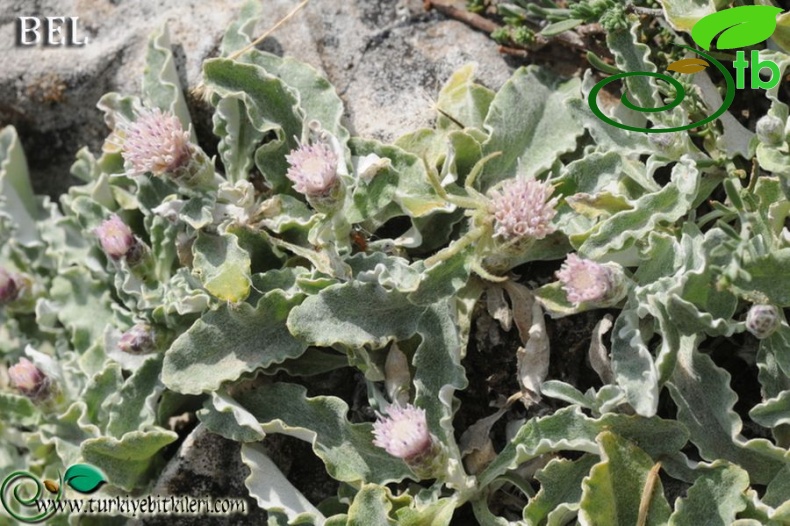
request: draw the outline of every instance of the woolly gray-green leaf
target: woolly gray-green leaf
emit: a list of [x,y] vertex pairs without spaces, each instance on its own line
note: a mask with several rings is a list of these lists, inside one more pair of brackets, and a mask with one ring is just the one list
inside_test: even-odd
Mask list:
[[218,236],[200,231],[192,249],[194,254],[193,273],[199,277],[207,291],[219,299],[237,304],[249,295],[250,287],[250,271],[251,262],[249,253],[240,247],[236,235],[228,234]]
[[[146,55],[146,66],[142,83],[142,90],[147,103],[166,112],[170,112],[178,117],[184,129],[190,129],[191,121],[188,109],[182,91],[172,52],[167,26],[163,25],[152,34],[148,44]],[[192,129],[192,141],[197,142],[197,136]]]
[[307,344],[291,335],[286,326],[285,321],[291,309],[301,301],[301,296],[289,299],[276,291],[261,298],[256,307],[243,303],[235,306],[225,304],[205,314],[173,343],[165,356],[162,374],[162,380],[169,389],[186,394],[198,394],[202,392],[216,390],[223,382],[237,379],[243,374],[301,355],[307,349]]
[[583,132],[563,104],[567,98],[578,92],[580,82],[576,79],[561,82],[545,70],[532,66],[517,70],[496,95],[491,103],[484,125],[489,137],[483,144],[483,155],[499,152],[503,153],[487,163],[479,180],[481,188],[487,189],[518,172],[527,175],[537,175],[550,168],[558,156],[573,150],[576,146],[576,139]]
[[261,67],[250,64],[244,64],[225,59],[209,59],[202,65],[206,84],[218,97],[237,96],[244,101],[246,115],[239,116],[248,119],[252,126],[261,133],[274,132],[276,138],[258,147],[255,154],[255,164],[277,192],[289,191],[292,183],[284,176],[289,166],[285,157],[290,151],[298,147],[297,139],[302,137],[302,125],[304,118],[298,104],[297,97],[282,80],[268,73]]
[[[732,408],[738,396],[730,389],[730,374],[714,364],[709,356],[698,351],[695,344],[680,346],[677,364],[668,385],[673,399],[678,407],[678,420],[689,429],[692,441],[697,447],[702,457],[709,460],[723,459],[735,463],[747,471],[752,483],[767,484],[785,464],[785,452],[764,439],[744,440],[740,435],[742,422]],[[689,339],[696,340],[696,336],[682,336],[681,340]]]
[[237,400],[243,407],[257,418],[266,433],[282,433],[311,443],[316,454],[323,460],[330,475],[337,480],[351,483],[364,481],[382,483],[401,480],[411,473],[403,461],[389,455],[386,451],[373,445],[372,425],[368,423],[362,424],[352,424],[347,420],[348,406],[341,399],[331,396],[306,397],[306,388],[292,384],[276,383],[237,396]]
[[[657,473],[653,471],[655,463],[649,455],[627,440],[609,431],[604,431],[596,439],[601,448],[601,461],[592,468],[589,476],[584,479],[580,511],[581,522],[585,524],[605,524],[609,526],[656,525],[665,524],[672,512],[663,493],[663,488]],[[637,519],[642,517],[643,523]]]
[[675,511],[669,519],[669,526],[696,526],[702,524],[713,526],[729,526],[733,524],[738,513],[746,507],[746,500],[744,494],[749,486],[749,476],[744,470],[737,466],[724,461],[716,461],[709,467],[705,467],[702,473],[688,490],[686,497],[678,500],[675,506]]
[[153,467],[154,458],[161,449],[177,440],[179,436],[173,432],[158,428],[145,431],[133,431],[126,434],[120,439],[105,436],[86,440],[81,445],[81,452],[86,461],[103,471],[107,476],[109,483],[125,491],[133,491],[146,483]]

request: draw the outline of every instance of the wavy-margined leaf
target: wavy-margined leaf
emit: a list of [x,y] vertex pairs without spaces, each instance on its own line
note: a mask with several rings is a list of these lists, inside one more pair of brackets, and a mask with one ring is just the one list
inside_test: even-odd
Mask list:
[[256,418],[235,400],[223,389],[212,393],[210,398],[204,403],[204,408],[197,412],[197,416],[206,428],[213,433],[218,434],[230,440],[243,443],[258,442],[264,439],[266,435]]
[[244,481],[251,497],[255,498],[259,506],[268,512],[283,513],[288,517],[288,524],[315,524],[323,522],[325,518],[323,514],[309,502],[307,498],[295,487],[291,483],[270,458],[261,444],[244,444],[241,448],[241,460],[250,470],[250,474]]
[[164,386],[161,384],[160,376],[162,365],[162,356],[156,356],[145,361],[141,367],[135,371],[125,381],[118,392],[118,398],[109,403],[109,418],[107,428],[107,433],[118,438],[122,437],[125,433],[143,428],[154,424],[156,420],[156,408]]
[[220,55],[226,57],[248,46],[254,36],[253,32],[262,15],[263,7],[260,3],[254,1],[248,0],[242,6],[234,21],[229,24],[223,35],[220,45]]
[[596,79],[591,70],[587,70],[584,75],[583,90],[584,99],[576,97],[567,99],[565,104],[567,109],[581,127],[587,130],[593,138],[601,151],[612,151],[616,149],[616,152],[625,155],[647,153],[653,150],[644,134],[621,129],[604,122],[592,112],[586,98],[595,83]]
[[681,336],[681,340],[696,340],[687,345],[681,344],[677,363],[668,385],[673,399],[678,407],[678,420],[688,428],[691,434],[691,440],[697,447],[702,457],[709,460],[725,459],[738,465],[747,471],[752,483],[765,484],[771,480],[785,464],[784,451],[763,438],[746,441],[740,436],[742,421],[732,409],[738,397],[730,388],[730,374],[715,365],[709,356],[697,351],[698,336]]
[[577,460],[572,460],[560,458],[553,459],[534,476],[540,482],[541,487],[537,494],[531,499],[523,511],[523,519],[530,525],[541,525],[560,504],[576,504],[580,502],[582,495],[582,480],[599,460],[596,455],[586,454]]
[[749,276],[739,275],[733,282],[738,288],[748,291],[756,291],[764,295],[772,303],[782,307],[790,306],[790,275],[784,271],[790,264],[790,248],[778,248],[766,254],[754,257],[747,255],[740,266]]
[[333,86],[312,66],[298,61],[291,57],[281,57],[270,53],[254,51],[243,58],[263,68],[267,72],[279,78],[298,95],[298,102],[300,110],[304,113],[305,125],[313,120],[318,121],[323,129],[333,134],[343,146],[349,140],[349,132],[341,123],[344,111],[343,103]]
[[[77,350],[86,350],[97,341],[102,341],[106,325],[111,322],[112,312],[110,308],[111,295],[106,284],[93,278],[84,267],[71,267],[60,272],[58,276],[53,279],[50,291],[50,299],[46,301],[47,309],[56,314],[57,318],[66,328],[69,332],[72,343]],[[43,304],[38,306],[43,309]]]
[[184,394],[198,394],[202,392],[216,390],[223,382],[237,379],[243,374],[301,355],[308,348],[305,342],[291,335],[285,323],[291,309],[302,300],[301,296],[287,298],[279,291],[274,291],[261,298],[255,307],[245,303],[234,306],[225,304],[205,314],[174,342],[165,356],[161,379],[168,388]]
[[636,305],[628,303],[615,322],[612,337],[611,360],[616,382],[624,391],[628,401],[637,413],[646,416],[653,416],[657,410],[659,389],[658,382],[658,372],[652,356],[641,333]]
[[95,466],[105,473],[109,483],[126,491],[132,491],[145,483],[153,464],[154,458],[161,449],[177,440],[178,434],[159,428],[155,428],[147,431],[133,431],[126,434],[120,439],[109,437],[101,437],[88,439],[81,444],[80,450],[86,461]]
[[[612,31],[607,33],[606,40],[607,46],[612,50],[617,68],[622,71],[633,72],[655,72],[658,68],[650,59],[650,47],[644,43],[640,41],[640,23],[636,20],[628,30]],[[626,97],[637,106],[643,108],[655,108],[663,106],[658,91],[655,78],[645,75],[635,75],[624,80]],[[628,110],[622,105],[618,105],[617,112],[628,112],[629,118],[634,111]],[[644,113],[636,113],[635,119],[644,120]]]
[[387,491],[383,487],[371,484],[367,484],[362,487],[356,495],[348,511],[348,519],[347,526],[358,526],[379,525],[384,526],[397,524],[389,515],[393,505],[388,500]]
[[171,48],[167,25],[163,25],[152,34],[149,40],[146,52],[146,65],[142,82],[142,89],[145,101],[151,106],[173,114],[178,117],[184,129],[191,130],[191,138],[193,142],[197,142],[197,137],[194,129],[191,129],[191,120],[186,102],[183,95]]
[[405,340],[415,334],[420,315],[428,308],[418,307],[409,302],[406,295],[395,291],[388,291],[376,283],[361,283],[354,281],[329,287],[316,295],[308,297],[301,305],[293,310],[288,320],[288,325],[293,334],[317,346],[328,347],[339,344],[354,348],[369,346],[375,349],[382,347],[391,340]]
[[337,397],[330,396],[306,397],[306,388],[292,384],[276,383],[237,396],[238,403],[257,418],[265,433],[282,433],[312,443],[314,452],[325,462],[329,474],[337,480],[354,483],[363,481],[384,484],[388,482],[401,480],[411,473],[403,461],[392,456],[382,449],[373,445],[372,424],[352,424],[347,420],[348,405]]
[[194,257],[193,268],[193,274],[197,275],[208,292],[222,300],[234,303],[242,302],[249,294],[251,281],[251,261],[249,253],[240,247],[236,236],[232,234],[214,235],[200,231],[192,248]]
[[777,26],[776,16],[783,11],[781,8],[763,5],[753,5],[730,8],[706,16],[697,22],[694,26],[691,33],[694,40],[699,46],[706,50],[710,50],[714,37],[719,36],[716,45],[718,49],[730,49],[747,47],[758,44],[771,37]]
[[437,120],[437,127],[441,130],[457,130],[460,123],[466,128],[472,127],[483,130],[483,124],[492,102],[495,97],[495,93],[482,85],[476,84],[473,80],[476,68],[476,64],[467,64],[455,71],[443,86],[439,93],[436,105],[441,112]]
[[607,254],[625,249],[635,241],[646,238],[649,233],[658,229],[660,224],[665,223],[671,224],[679,220],[690,211],[699,187],[700,174],[692,158],[684,157],[673,167],[670,183],[657,192],[647,194],[632,202],[633,209],[619,212],[598,224],[589,237],[583,240],[571,240],[579,252],[592,259],[604,259]]
[[358,185],[353,196],[354,207],[347,211],[349,222],[373,221],[376,226],[393,217],[406,213],[413,217],[421,217],[437,211],[449,212],[453,208],[436,194],[430,184],[424,162],[417,156],[394,145],[386,145],[377,141],[353,137],[349,144],[352,155],[361,157],[373,154],[383,159],[389,159],[389,166],[376,173],[371,180]]
[[653,468],[657,465],[651,457],[631,442],[609,431],[603,431],[596,439],[601,449],[601,462],[595,465],[583,482],[583,489],[579,514],[582,524],[615,526],[650,525],[666,524],[671,512],[670,508],[663,493],[663,488],[657,473]]
[[225,59],[210,59],[204,63],[203,68],[206,86],[220,98],[228,96],[237,96],[244,102],[244,116],[239,106],[240,118],[248,119],[252,126],[261,133],[274,132],[276,138],[258,147],[255,152],[255,163],[257,167],[277,192],[287,192],[291,187],[291,182],[284,176],[289,166],[285,157],[290,151],[298,147],[297,139],[302,137],[304,115],[300,109],[297,97],[282,80],[268,73],[261,67],[251,64],[245,64]]
[[765,427],[772,428],[784,424],[790,424],[790,391],[786,390],[780,394],[761,403],[753,407],[749,412],[750,418],[759,424]]
[[375,349],[382,347],[390,341],[404,341],[418,334],[422,339],[414,355],[416,397],[415,402],[426,409],[429,428],[453,449],[455,444],[452,427],[452,392],[467,386],[464,371],[460,364],[461,349],[458,331],[447,303],[439,302],[429,306],[418,306],[409,301],[408,296],[397,291],[388,291],[376,283],[348,282],[323,289],[319,294],[309,297],[298,307],[293,310],[288,320],[288,325],[294,335],[314,345],[326,347],[341,345],[351,349],[369,347]]
[[452,497],[439,499],[429,504],[418,507],[405,507],[401,508],[396,512],[397,518],[397,524],[400,526],[449,526],[451,520],[457,505],[457,499]]
[[735,465],[725,461],[716,461],[708,467],[702,468],[703,472],[688,490],[685,498],[678,499],[675,506],[675,510],[669,520],[669,526],[696,526],[702,524],[713,526],[728,526],[733,525],[737,514],[746,507],[745,493],[749,485],[749,477],[746,471]]
[[579,451],[600,454],[600,449],[595,440],[599,433],[606,430],[611,431],[630,441],[654,458],[676,452],[688,441],[688,432],[682,424],[671,420],[665,420],[655,417],[648,418],[609,413],[597,419],[593,419],[584,415],[577,406],[562,409],[547,417],[533,419],[524,424],[517,434],[490,465],[478,478],[481,485],[485,486],[509,470],[532,458],[550,451]]
[[577,139],[583,131],[565,108],[565,101],[578,92],[580,82],[576,78],[562,83],[545,70],[532,66],[517,70],[496,95],[491,104],[483,126],[490,136],[483,144],[483,156],[502,151],[501,155],[488,161],[479,179],[479,185],[484,191],[503,180],[513,176],[517,171],[526,175],[537,175],[550,168],[558,156],[575,149]]
[[254,166],[254,153],[264,138],[265,132],[258,129],[253,125],[248,115],[244,94],[228,94],[217,102],[215,112],[213,116],[213,131],[219,138],[218,151],[225,169],[225,178],[232,183],[246,179],[250,171]]

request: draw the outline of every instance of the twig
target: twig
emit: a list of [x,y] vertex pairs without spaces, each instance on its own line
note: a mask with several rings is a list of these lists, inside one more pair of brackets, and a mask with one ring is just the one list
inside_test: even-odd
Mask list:
[[427,11],[433,8],[442,13],[454,19],[461,21],[474,28],[489,34],[501,27],[494,22],[477,14],[456,7],[445,2],[437,0],[425,0],[423,4],[425,10]]
[[[503,27],[489,19],[456,7],[443,0],[424,0],[424,6],[427,11],[433,8],[447,16],[467,24],[476,29],[490,34]],[[534,44],[528,47],[520,48],[505,46],[500,46],[498,50],[502,53],[523,58],[528,56],[528,51],[535,51],[554,41],[577,50],[586,51],[587,47],[578,34],[572,31],[567,31],[549,38],[536,33]],[[585,30],[586,26],[582,26],[578,30],[590,34],[598,33],[602,30],[598,24],[589,24],[590,28]],[[541,29],[532,23],[531,30],[538,31]]]
[[499,53],[517,57],[521,58],[525,58],[529,55],[529,51],[525,49],[509,47],[508,46],[500,45],[498,48]]

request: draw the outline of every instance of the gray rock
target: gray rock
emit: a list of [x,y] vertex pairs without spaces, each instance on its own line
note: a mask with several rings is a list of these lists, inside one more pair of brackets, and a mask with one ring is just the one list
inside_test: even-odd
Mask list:
[[[194,2],[175,0],[0,0],[0,42],[15,43],[16,19],[20,16],[80,16],[78,38],[89,37],[89,44],[79,47],[13,47],[0,58],[0,123],[16,125],[26,151],[37,192],[57,196],[74,182],[68,171],[77,150],[84,144],[98,152],[107,131],[95,102],[106,92],[139,93],[146,41],[152,30],[167,21],[182,84],[191,88],[199,83],[202,60],[216,55],[218,42],[226,26],[236,17],[244,0],[217,0]],[[346,101],[348,125],[356,134],[388,140],[432,122],[431,101],[444,81],[458,67],[469,61],[478,61],[480,82],[497,89],[510,75],[510,69],[487,36],[434,12],[424,13],[420,0],[312,0],[305,9],[263,43],[262,47],[277,54],[289,54],[322,70]],[[259,34],[297,5],[296,0],[265,0],[266,19],[258,25]],[[197,114],[198,132],[210,129],[209,114]]]

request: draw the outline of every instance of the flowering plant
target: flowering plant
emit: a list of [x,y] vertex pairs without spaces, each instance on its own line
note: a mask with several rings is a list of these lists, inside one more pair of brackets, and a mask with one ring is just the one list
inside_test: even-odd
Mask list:
[[[790,330],[782,310],[790,304],[787,143],[782,127],[789,111],[773,89],[767,93],[772,121],[760,120],[756,134],[731,121],[708,126],[705,136],[667,135],[660,141],[604,125],[584,102],[594,82],[592,73],[565,81],[540,66],[521,67],[497,93],[475,82],[473,65],[456,71],[438,94],[436,127],[413,132],[390,144],[351,135],[341,121],[342,103],[332,86],[308,65],[246,47],[259,9],[254,1],[225,33],[220,57],[205,61],[202,100],[211,107],[217,157],[209,159],[195,133],[164,28],[151,37],[141,97],[106,94],[99,103],[111,132],[101,152],[79,151],[71,172],[82,180],[56,203],[33,195],[19,139],[11,126],[0,131],[0,348],[3,360],[0,474],[24,468],[51,480],[68,465],[87,461],[107,475],[106,492],[143,492],[151,487],[180,437],[179,416],[195,416],[202,428],[239,444],[248,493],[276,524],[448,524],[465,509],[481,524],[566,524],[699,524],[702,518],[722,524],[779,524],[787,520],[789,353]],[[265,438],[276,433],[306,441],[323,464],[332,496],[313,503],[279,470]],[[511,365],[512,392],[467,422],[461,400],[476,372],[470,364],[498,339]],[[604,2],[617,17],[607,41],[615,58],[637,72],[655,70],[637,17]],[[735,342],[761,390],[754,398],[741,400],[758,431],[744,429],[731,376],[715,352],[721,342]],[[545,318],[592,319],[581,356],[555,335]],[[583,390],[560,377],[556,368],[574,356],[581,369],[586,355],[597,379]],[[317,388],[318,379],[334,374],[360,389],[327,393]],[[659,87],[647,81],[636,86],[641,98],[659,99]],[[696,110],[691,101],[676,114],[682,120]],[[670,503],[668,488],[681,487],[681,497]],[[537,264],[551,269],[542,276],[530,274]],[[773,51],[784,72],[790,59]]]

